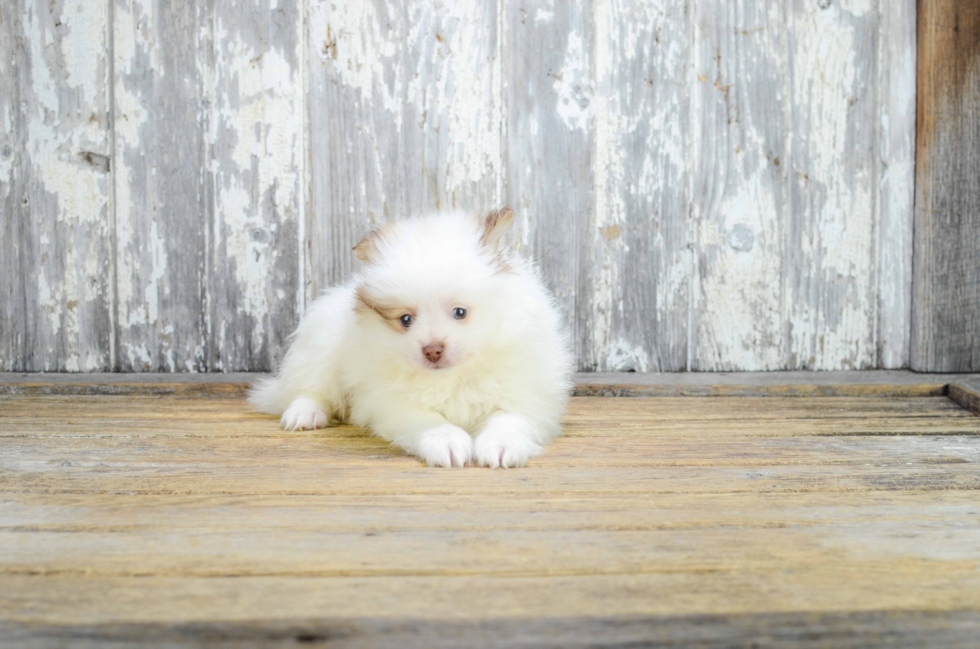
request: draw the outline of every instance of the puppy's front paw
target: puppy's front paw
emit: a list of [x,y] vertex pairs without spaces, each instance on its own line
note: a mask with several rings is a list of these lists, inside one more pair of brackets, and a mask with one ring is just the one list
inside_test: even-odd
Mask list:
[[463,467],[469,462],[473,454],[473,443],[469,434],[461,428],[449,424],[445,424],[429,430],[423,433],[419,441],[417,455],[430,466],[437,467]]
[[514,422],[508,421],[509,417],[501,417],[491,422],[477,438],[474,445],[474,457],[477,465],[493,468],[508,468],[525,466],[530,458],[539,455],[543,450],[541,446],[532,440],[524,429],[523,422]]
[[307,398],[295,398],[282,416],[280,422],[283,429],[292,431],[325,428],[328,424],[328,419],[326,414],[315,401]]

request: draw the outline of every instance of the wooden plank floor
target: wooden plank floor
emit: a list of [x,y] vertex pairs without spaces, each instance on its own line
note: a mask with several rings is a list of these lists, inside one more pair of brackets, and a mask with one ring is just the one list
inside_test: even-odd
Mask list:
[[318,643],[330,646],[750,646],[924,646],[976,646],[980,632],[980,419],[946,397],[852,397],[574,398],[563,436],[525,470],[429,469],[356,428],[342,427],[313,432],[281,432],[274,419],[249,412],[241,397],[194,395],[64,395],[0,394],[0,644],[18,646],[134,644],[258,646]]

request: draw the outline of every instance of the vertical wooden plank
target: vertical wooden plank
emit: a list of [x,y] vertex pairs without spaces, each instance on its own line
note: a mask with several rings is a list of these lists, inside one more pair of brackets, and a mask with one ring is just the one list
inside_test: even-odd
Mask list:
[[125,371],[205,371],[208,355],[206,281],[207,239],[212,213],[210,190],[207,110],[211,63],[211,6],[210,1],[114,0],[114,104],[115,122],[118,356],[117,369]]
[[100,371],[111,366],[111,322],[110,153],[108,118],[108,12],[105,4],[71,0],[4,2],[0,25],[3,41],[0,45],[0,121],[4,126],[0,149],[0,197],[3,243],[0,247],[0,266],[3,302],[0,306],[0,371]]
[[299,311],[300,261],[299,229],[302,209],[304,83],[301,70],[302,16],[299,3],[272,3],[249,0],[216,0],[214,10],[215,31],[214,98],[210,120],[213,157],[214,198],[213,253],[209,288],[212,329],[208,368],[217,371],[270,370],[295,326]]
[[789,211],[786,265],[788,369],[866,369],[877,365],[876,326],[877,297],[875,200],[877,193],[875,135],[877,121],[875,71],[877,19],[876,5],[868,0],[794,0],[790,4],[789,38],[791,87],[791,133],[789,143]]
[[914,271],[911,367],[919,371],[980,372],[980,4],[953,0],[920,0],[918,6],[918,114],[914,248]]
[[33,337],[27,326],[28,315],[24,288],[26,281],[20,278],[25,225],[30,222],[29,213],[23,204],[27,197],[20,171],[23,161],[25,125],[23,113],[20,108],[20,84],[19,71],[24,69],[20,35],[23,9],[18,2],[2,0],[0,4],[0,124],[3,128],[0,132],[0,239],[6,245],[0,245],[0,371],[25,371],[32,368],[27,360]]
[[689,203],[689,124],[691,29],[687,0],[664,0],[653,2],[614,0],[595,3],[593,15],[596,71],[594,180],[595,184],[595,219],[590,230],[592,295],[579,292],[578,316],[588,338],[583,364],[601,371],[676,371],[686,369],[690,294]]
[[310,1],[307,46],[310,101],[311,206],[309,216],[311,281],[308,296],[348,276],[355,264],[351,248],[367,230],[389,220],[439,208],[485,209],[500,204],[499,176],[501,169],[501,105],[495,2],[430,3],[419,0],[373,0],[361,2]]
[[751,0],[698,0],[696,16],[697,63],[695,69],[695,173],[693,187],[693,217],[697,231],[697,271],[692,314],[693,338],[692,369],[703,371],[772,370],[786,368],[786,291],[782,279],[787,271],[785,240],[788,223],[796,216],[788,210],[789,180],[788,136],[791,130],[787,9],[783,3]]
[[879,30],[877,58],[878,110],[878,170],[877,205],[879,230],[877,240],[878,307],[877,321],[877,364],[880,369],[908,367],[911,326],[912,251],[915,168],[916,94],[916,0],[879,0]]
[[599,228],[595,218],[596,197],[593,170],[595,131],[594,39],[591,2],[571,3],[543,0],[513,0],[503,5],[502,73],[506,81],[506,201],[517,211],[519,243],[537,260],[543,276],[568,317],[580,369],[595,370],[601,363],[594,355],[590,327],[596,278],[590,246],[591,232]]

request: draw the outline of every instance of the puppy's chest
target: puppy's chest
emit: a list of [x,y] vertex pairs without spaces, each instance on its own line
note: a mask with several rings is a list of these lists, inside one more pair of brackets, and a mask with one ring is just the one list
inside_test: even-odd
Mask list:
[[418,395],[422,407],[436,411],[443,416],[451,423],[472,432],[479,428],[489,415],[499,408],[495,395],[499,393],[493,387],[480,382],[455,386],[451,389],[440,391],[426,391]]

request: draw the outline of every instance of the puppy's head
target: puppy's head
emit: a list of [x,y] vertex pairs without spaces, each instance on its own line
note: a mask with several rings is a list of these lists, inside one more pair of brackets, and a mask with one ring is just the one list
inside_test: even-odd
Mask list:
[[435,371],[458,367],[490,353],[499,342],[498,332],[506,311],[501,289],[510,270],[500,248],[500,238],[513,223],[514,215],[511,209],[502,209],[480,217],[465,214],[451,213],[395,222],[367,235],[354,249],[359,259],[365,263],[356,291],[358,324],[370,335],[370,342],[410,366]]

